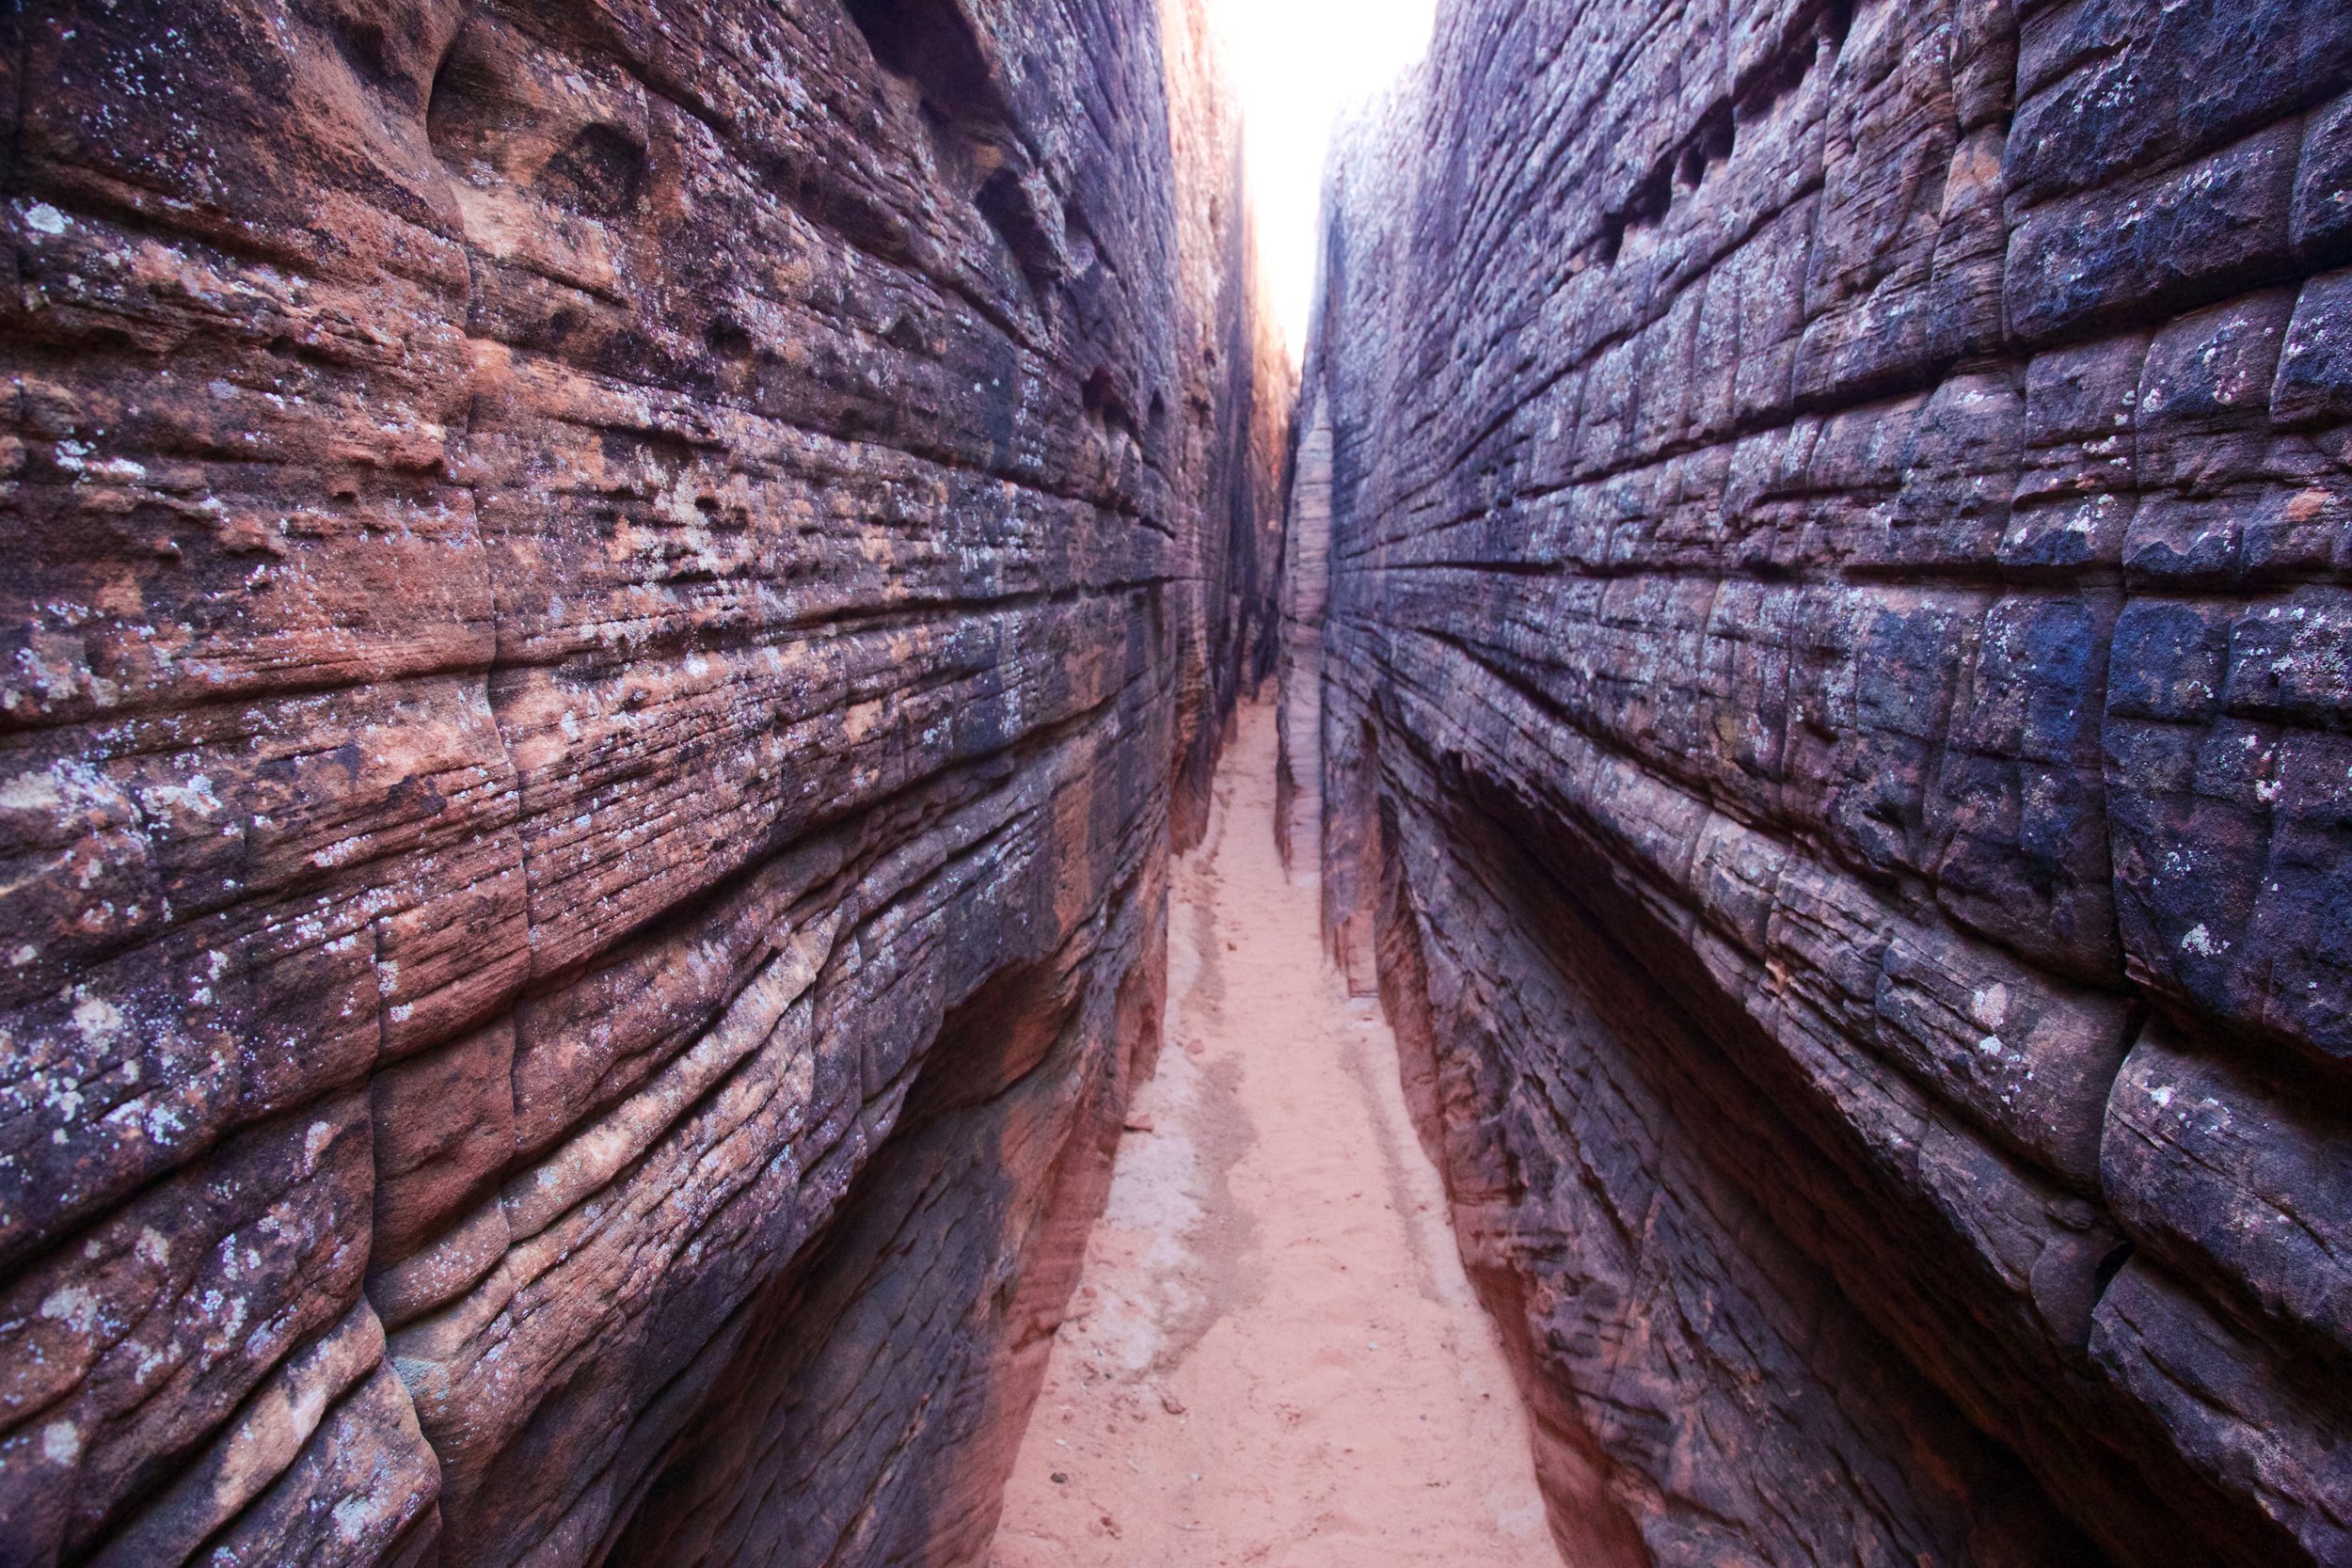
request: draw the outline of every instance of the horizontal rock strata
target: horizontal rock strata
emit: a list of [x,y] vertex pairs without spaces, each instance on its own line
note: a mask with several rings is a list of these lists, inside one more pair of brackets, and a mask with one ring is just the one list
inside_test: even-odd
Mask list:
[[6,105],[0,653],[0,1560],[14,1565],[864,1563],[957,1558],[985,1534],[1130,1084],[1157,1043],[1166,854],[1198,820],[1221,720],[1244,678],[1270,668],[1275,482],[1290,393],[1250,307],[1231,124],[1184,11],[1164,34],[1153,5],[969,8],[955,0],[86,0],[0,18]]
[[[2178,7],[2149,0],[1745,0],[1728,7],[1462,0],[1420,74],[1354,133],[1333,168],[1325,293],[1300,421],[1330,424],[1330,571],[1318,700],[1326,908],[1333,946],[1386,997],[1470,1259],[1531,1389],[1558,1531],[1589,1563],[2345,1563],[2352,1551],[2352,8],[2309,0]],[[1295,660],[1314,657],[1314,608],[1294,592]]]

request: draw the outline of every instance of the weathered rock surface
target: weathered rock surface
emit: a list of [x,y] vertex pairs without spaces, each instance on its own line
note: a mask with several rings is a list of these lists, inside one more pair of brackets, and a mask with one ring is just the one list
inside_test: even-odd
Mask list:
[[1330,422],[1330,582],[1321,633],[1322,850],[1330,940],[1381,991],[1406,1044],[1418,1112],[1449,1176],[1462,1240],[1534,1401],[1558,1532],[1592,1563],[2352,1563],[2352,8],[2324,0],[1848,0],[1704,5],[1461,0],[1422,72],[1354,135],[1335,166],[1325,297],[1301,408]]
[[1251,309],[1231,120],[1202,66],[1196,21],[1136,0],[1073,9],[933,1],[72,0],[0,17],[6,149],[0,736],[0,1562],[37,1563],[770,1564],[947,1560],[982,1540],[1132,1080],[1157,1043],[1166,854],[1192,823],[1236,686],[1271,667],[1276,484],[1290,394]]

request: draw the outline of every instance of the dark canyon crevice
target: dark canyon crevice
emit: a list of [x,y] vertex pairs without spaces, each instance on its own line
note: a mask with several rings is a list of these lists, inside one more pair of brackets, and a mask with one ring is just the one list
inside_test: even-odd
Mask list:
[[1593,5],[1463,2],[1444,8],[1429,61],[1351,129],[1329,174],[1322,298],[1297,418],[1284,660],[1288,853],[1321,868],[1331,950],[1396,1026],[1416,1118],[1449,1183],[1460,1243],[1527,1389],[1556,1532],[1574,1561],[1642,1563],[2352,1562],[2352,1207],[2344,911],[2352,907],[2351,378],[2345,357],[2352,11],[2293,0],[2192,8],[2119,0]]

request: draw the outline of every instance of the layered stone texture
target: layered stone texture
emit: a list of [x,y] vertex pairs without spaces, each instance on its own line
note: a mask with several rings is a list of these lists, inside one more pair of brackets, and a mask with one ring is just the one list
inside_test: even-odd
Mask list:
[[2176,7],[2147,0],[1737,0],[1731,5],[1466,1],[1446,10],[1429,64],[1352,137],[1333,168],[1324,306],[1303,400],[1331,424],[1329,605],[1321,628],[1322,865],[1334,948],[1375,964],[1470,1258],[1529,1386],[1558,1533],[1590,1563],[2341,1563],[2352,1561],[2352,9],[2311,0]]
[[1195,19],[1144,3],[970,8],[958,1],[88,0],[0,17],[0,98],[7,105],[0,723],[0,1560],[12,1564],[884,1563],[966,1556],[986,1528],[1132,1080],[1156,1047],[1166,854],[1190,820],[1233,690],[1272,660],[1273,499],[1289,397],[1251,307],[1230,119],[1202,66]]

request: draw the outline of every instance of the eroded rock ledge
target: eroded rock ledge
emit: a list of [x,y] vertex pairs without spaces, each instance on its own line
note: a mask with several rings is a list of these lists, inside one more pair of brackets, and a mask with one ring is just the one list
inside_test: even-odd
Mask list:
[[87,0],[0,17],[0,98],[8,112],[0,644],[0,1560],[11,1564],[785,1564],[957,1560],[985,1535],[1128,1086],[1157,1043],[1166,854],[1190,831],[1236,686],[1271,667],[1274,487],[1291,390],[1252,309],[1231,123],[1186,7],[968,8],[958,1]]
[[1326,292],[1298,428],[1329,428],[1327,471],[1301,458],[1294,542],[1304,560],[1328,495],[1328,607],[1293,584],[1292,703],[1290,770],[1320,816],[1331,941],[1406,1037],[1422,1126],[1449,1176],[1463,1242],[1535,1402],[1557,1528],[1588,1563],[2352,1563],[2352,9],[2322,0],[1852,0],[1700,5],[1467,0],[1447,9],[1429,67],[1357,133],[1334,167]]

